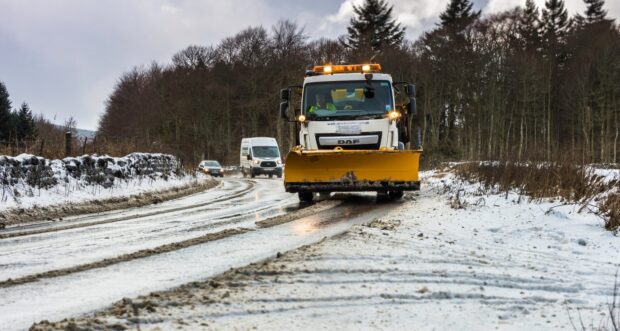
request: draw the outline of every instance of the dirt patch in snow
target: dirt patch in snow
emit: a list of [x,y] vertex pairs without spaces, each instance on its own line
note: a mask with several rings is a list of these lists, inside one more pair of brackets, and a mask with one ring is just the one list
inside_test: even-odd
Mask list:
[[200,244],[225,238],[245,233],[253,230],[246,228],[237,228],[235,229],[229,229],[182,241],[163,245],[150,249],[139,250],[135,252],[101,260],[96,262],[84,264],[72,267],[54,270],[14,279],[9,279],[5,281],[0,281],[0,288],[8,287],[21,284],[33,282],[40,279],[57,277],[93,269],[100,268],[127,261],[165,253]]
[[94,200],[78,203],[69,203],[60,205],[41,207],[27,208],[29,209],[20,208],[12,209],[0,212],[0,229],[9,225],[19,224],[43,220],[59,220],[65,217],[84,214],[97,213],[120,209],[132,208],[155,204],[200,192],[213,187],[220,182],[209,178],[209,180],[199,181],[165,190],[137,194],[129,197]]
[[401,221],[396,219],[382,220],[384,219],[376,219],[366,225],[367,227],[380,229],[381,230],[387,230],[392,231],[396,229],[401,223]]

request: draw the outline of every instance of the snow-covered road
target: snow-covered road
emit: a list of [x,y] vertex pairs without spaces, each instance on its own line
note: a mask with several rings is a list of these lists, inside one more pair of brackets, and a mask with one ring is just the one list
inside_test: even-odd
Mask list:
[[[42,319],[54,320],[103,308],[121,298],[169,288],[193,281],[202,280],[225,271],[232,267],[239,267],[347,230],[351,226],[385,214],[393,205],[369,203],[370,198],[361,202],[329,201],[323,208],[321,203],[308,208],[316,208],[316,214],[271,227],[258,227],[255,222],[287,214],[294,214],[300,207],[296,196],[285,193],[280,180],[227,178],[219,187],[181,199],[147,207],[72,218],[57,222],[42,222],[19,227],[11,227],[0,233],[0,329],[23,329]],[[207,238],[207,240],[187,245],[183,244],[196,238]],[[226,234],[211,241],[209,235]],[[138,256],[132,256],[137,252],[144,253]],[[165,251],[156,251],[165,246]]]
[[[486,191],[477,184],[456,181],[450,173],[425,173],[423,189],[420,193],[408,194],[402,204],[386,206],[390,211],[378,219],[353,227],[345,234],[288,252],[272,260],[235,269],[205,281],[120,302],[94,316],[55,325],[54,330],[73,325],[86,328],[139,327],[143,329],[230,330],[270,329],[275,330],[544,330],[581,330],[581,323],[589,330],[611,330],[608,308],[613,296],[614,279],[620,265],[620,242],[614,234],[603,229],[601,220],[593,213],[579,212],[580,207],[555,201],[530,202],[514,193],[500,194]],[[368,204],[358,203],[349,211],[358,212]],[[258,232],[244,234],[246,243]],[[460,204],[453,203],[458,191]],[[307,225],[293,222],[288,227]],[[326,220],[318,214],[316,220]]]

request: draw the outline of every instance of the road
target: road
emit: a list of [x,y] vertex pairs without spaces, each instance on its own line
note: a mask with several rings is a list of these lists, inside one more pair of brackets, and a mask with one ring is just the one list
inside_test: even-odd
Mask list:
[[40,320],[53,320],[86,313],[101,309],[123,298],[171,288],[193,281],[203,280],[228,270],[272,257],[278,253],[297,248],[346,231],[353,225],[369,221],[384,214],[394,206],[390,204],[376,204],[371,196],[323,201],[311,206],[300,206],[296,196],[285,192],[280,180],[225,178],[217,188],[180,199],[146,207],[69,218],[55,222],[47,221],[21,226],[10,227],[0,233],[0,329],[23,329]]

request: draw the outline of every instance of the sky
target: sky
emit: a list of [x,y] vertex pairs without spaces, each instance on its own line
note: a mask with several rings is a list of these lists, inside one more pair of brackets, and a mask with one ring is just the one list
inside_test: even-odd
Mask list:
[[[105,103],[119,77],[135,66],[148,65],[154,61],[166,65],[175,53],[190,45],[216,45],[221,39],[233,35],[246,27],[260,25],[269,28],[279,20],[288,19],[303,27],[310,39],[325,37],[334,38],[346,33],[346,28],[353,13],[353,4],[362,4],[362,0],[107,0],[0,0],[0,81],[6,85],[15,109],[25,100],[36,114],[40,113],[57,124],[62,124],[68,117],[73,117],[80,128],[95,130],[100,116],[105,108]],[[388,0],[394,7],[393,15],[406,28],[407,38],[413,40],[437,23],[439,14],[445,9],[448,0]],[[492,13],[522,4],[526,0],[474,0],[474,7],[484,13]],[[610,17],[620,17],[620,0],[607,1],[607,9]],[[569,13],[582,12],[584,8],[582,0],[565,0]],[[540,7],[544,5],[544,0],[535,0]]]

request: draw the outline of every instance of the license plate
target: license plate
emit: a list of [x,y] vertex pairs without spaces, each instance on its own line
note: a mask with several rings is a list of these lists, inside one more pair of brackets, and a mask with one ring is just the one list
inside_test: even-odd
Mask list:
[[361,124],[352,123],[350,124],[338,124],[336,128],[337,133],[348,134],[360,134],[361,132]]

